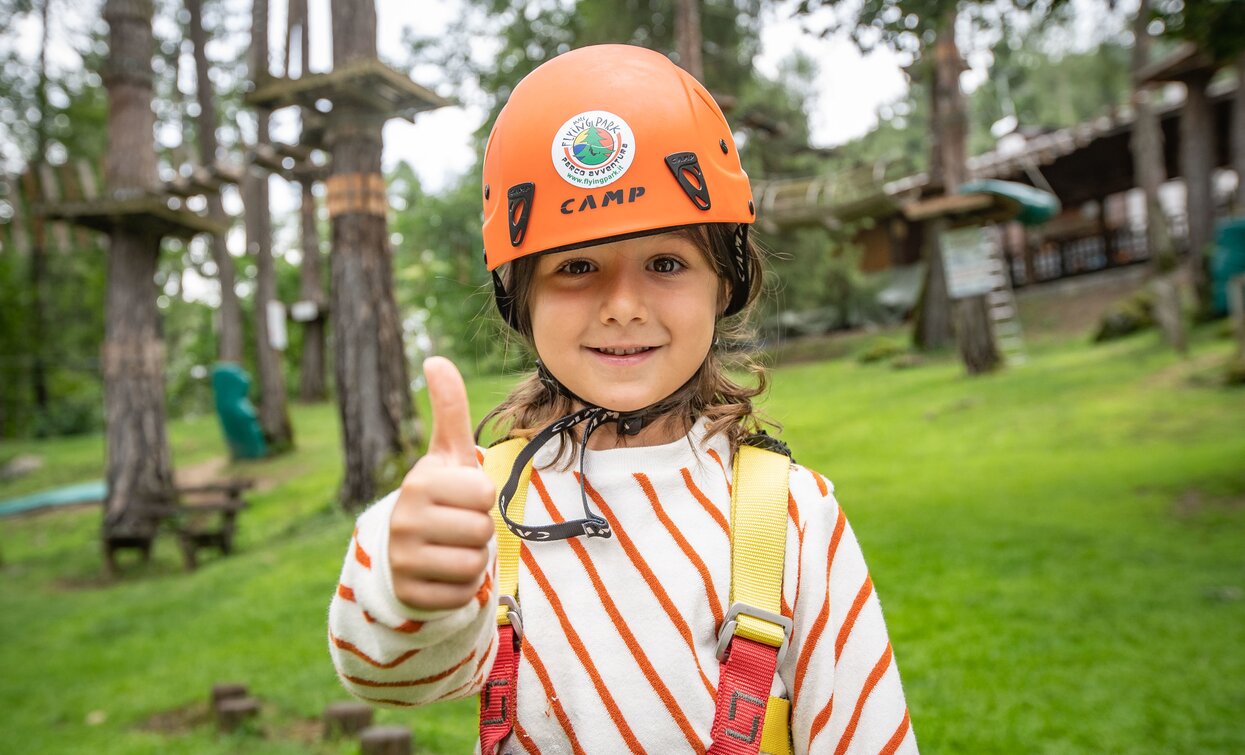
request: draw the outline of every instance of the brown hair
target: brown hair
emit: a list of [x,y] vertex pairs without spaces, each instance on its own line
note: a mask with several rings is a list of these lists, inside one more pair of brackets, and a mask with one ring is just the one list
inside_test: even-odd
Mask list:
[[[778,427],[777,423],[757,414],[751,401],[767,389],[768,382],[764,367],[736,347],[752,335],[747,325],[747,315],[762,286],[762,251],[749,239],[750,288],[746,305],[741,312],[728,318],[719,317],[715,325],[714,342],[704,361],[688,382],[673,394],[654,405],[655,410],[682,423],[686,432],[700,415],[709,419],[708,436],[726,432],[734,452],[743,436],[760,431],[762,424]],[[574,411],[573,403],[533,373],[512,390],[505,400],[486,415],[476,428],[477,440],[486,426],[492,424],[505,437],[530,437],[553,421]],[[674,230],[694,243],[711,263],[723,287],[722,298],[729,296],[731,258],[736,244],[736,224],[703,224]],[[529,352],[535,353],[530,314],[530,298],[538,257],[527,256],[510,263],[504,274],[506,288],[514,297],[518,334]],[[727,374],[728,367],[747,372],[756,382],[751,386],[738,383]],[[572,444],[562,443],[563,452],[569,450]]]

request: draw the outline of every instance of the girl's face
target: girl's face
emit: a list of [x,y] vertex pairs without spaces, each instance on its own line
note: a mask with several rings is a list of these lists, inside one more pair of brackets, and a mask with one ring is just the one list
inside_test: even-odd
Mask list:
[[693,241],[680,235],[670,233],[614,242],[540,257],[532,283],[530,309],[533,337],[538,354],[551,373],[573,393],[594,404],[618,411],[636,411],[671,395],[698,370],[711,346],[722,286],[708,259]]

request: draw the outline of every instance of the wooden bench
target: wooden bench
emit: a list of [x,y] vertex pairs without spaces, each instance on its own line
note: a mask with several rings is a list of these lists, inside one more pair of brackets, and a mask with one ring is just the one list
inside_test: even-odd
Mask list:
[[153,541],[162,528],[176,533],[186,569],[193,570],[198,566],[198,550],[215,547],[223,556],[232,553],[238,513],[248,506],[241,493],[254,486],[252,480],[233,480],[222,483],[178,487],[135,504],[136,526],[127,532],[104,532],[104,549],[106,565],[110,575],[117,572],[116,553],[121,550],[138,550],[144,562],[149,560]]

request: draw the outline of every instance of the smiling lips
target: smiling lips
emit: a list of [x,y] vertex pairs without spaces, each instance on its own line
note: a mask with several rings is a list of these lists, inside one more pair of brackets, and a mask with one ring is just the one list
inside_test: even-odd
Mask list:
[[636,346],[632,347],[589,347],[599,353],[612,356],[628,356],[651,350],[656,347],[642,346]]

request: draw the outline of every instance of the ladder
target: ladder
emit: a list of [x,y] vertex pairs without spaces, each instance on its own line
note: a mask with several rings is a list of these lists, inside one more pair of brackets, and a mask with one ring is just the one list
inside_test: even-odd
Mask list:
[[1006,363],[1013,365],[1022,365],[1027,361],[1027,357],[1016,299],[1011,284],[1010,277],[1007,273],[1001,244],[995,243],[989,259],[989,272],[992,282],[992,288],[986,295],[987,304],[996,338]]

